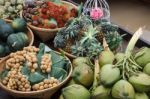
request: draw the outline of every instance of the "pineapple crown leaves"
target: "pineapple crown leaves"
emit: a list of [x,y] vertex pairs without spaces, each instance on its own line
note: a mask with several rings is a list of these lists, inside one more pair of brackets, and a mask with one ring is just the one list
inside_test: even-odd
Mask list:
[[88,48],[89,44],[97,42],[97,41],[96,37],[99,31],[97,31],[97,29],[92,26],[94,25],[90,25],[87,31],[83,33],[85,34],[84,35],[80,41],[81,44],[87,46]]
[[85,52],[86,54],[86,49],[79,43],[81,42],[76,42],[75,45],[71,46],[72,52],[73,55],[80,56],[84,56]]
[[54,47],[58,47],[63,48],[65,45],[65,39],[64,35],[61,34],[61,32],[58,32],[54,39]]
[[88,47],[88,54],[87,54],[90,59],[94,59],[95,57],[99,57],[96,55],[99,55],[103,50],[103,48],[101,44],[99,43],[92,43],[91,46]]

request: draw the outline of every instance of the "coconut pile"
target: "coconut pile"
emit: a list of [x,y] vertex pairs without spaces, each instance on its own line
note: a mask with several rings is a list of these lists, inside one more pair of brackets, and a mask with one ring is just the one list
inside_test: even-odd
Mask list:
[[99,56],[95,61],[95,65],[91,64],[94,62],[90,61],[87,57],[79,57],[73,60],[73,65],[75,68],[73,72],[71,81],[70,81],[66,87],[62,89],[62,93],[59,99],[149,99],[148,92],[149,94],[150,88],[150,48],[146,47],[141,47],[138,51],[134,52],[133,51],[135,45],[138,39],[142,33],[142,29],[140,28],[134,35],[131,39],[125,51],[125,52],[113,54],[113,52],[111,52],[107,46],[103,49],[105,49]]

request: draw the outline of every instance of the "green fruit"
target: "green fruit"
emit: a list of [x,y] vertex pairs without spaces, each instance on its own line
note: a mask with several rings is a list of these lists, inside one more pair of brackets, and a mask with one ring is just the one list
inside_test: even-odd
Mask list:
[[138,53],[136,53],[135,58],[136,62],[141,66],[143,67],[147,64],[150,63],[150,48],[144,47],[140,49]]
[[59,97],[59,99],[64,99],[62,93]]
[[14,5],[17,3],[17,0],[10,0],[11,4]]
[[0,38],[4,40],[7,40],[7,38],[10,34],[14,33],[14,32],[11,26],[7,24],[3,24],[5,25],[1,25],[0,28]]
[[8,8],[8,12],[13,13],[15,9],[15,7],[9,6]]
[[150,63],[149,63],[144,67],[143,72],[149,75],[150,75]]
[[105,65],[101,68],[100,77],[100,81],[106,86],[111,86],[112,85],[120,79],[120,72],[119,68],[114,68],[113,65],[109,64],[106,65]]
[[0,57],[4,57],[5,55],[5,47],[4,46],[0,44]]
[[104,51],[100,54],[99,59],[99,65],[102,66],[103,66],[107,64],[112,64],[115,58],[115,57],[113,53],[114,52],[108,51]]
[[130,83],[132,84],[136,91],[141,92],[146,92],[150,91],[150,76],[144,73],[139,73],[138,76],[134,76],[136,75],[130,77],[129,80]]
[[17,0],[17,4],[23,4],[24,0]]
[[104,87],[103,85],[99,86],[92,92],[92,99],[110,99],[111,91],[111,89],[109,88]]
[[68,82],[67,86],[74,84],[76,84],[76,82],[72,79]]
[[116,61],[118,62],[122,60],[123,60],[124,56],[125,56],[124,53],[117,53],[115,56]]
[[76,83],[81,84],[86,87],[91,87],[89,86],[93,83],[94,75],[93,71],[88,65],[84,64],[81,66],[79,66],[75,68],[73,72],[72,77]]
[[5,25],[7,23],[2,19],[0,19],[0,26]]
[[5,45],[5,54],[9,54],[11,52],[9,46],[7,45]]
[[26,30],[27,26],[27,24],[25,20],[21,18],[19,18],[15,19],[12,23],[12,26],[16,33],[17,32],[21,32]]
[[19,34],[11,34],[7,39],[7,43],[9,47],[10,47],[12,51],[15,51],[20,50],[28,44],[28,38],[26,34],[22,33],[17,33]]
[[5,1],[4,0],[0,0],[0,4],[1,6],[5,4]]
[[86,57],[77,57],[77,58],[73,60],[73,65],[74,67],[78,66],[82,66],[84,64],[89,64],[89,59]]
[[74,84],[72,85],[71,85],[67,87],[62,89],[62,94],[64,98],[65,99],[90,99],[90,92],[84,87],[80,85]]
[[133,99],[149,99],[149,98],[146,93],[135,93],[135,98]]
[[133,87],[128,81],[124,80],[121,80],[117,82],[112,88],[112,94],[113,98],[120,99],[134,99],[135,95],[135,92]]

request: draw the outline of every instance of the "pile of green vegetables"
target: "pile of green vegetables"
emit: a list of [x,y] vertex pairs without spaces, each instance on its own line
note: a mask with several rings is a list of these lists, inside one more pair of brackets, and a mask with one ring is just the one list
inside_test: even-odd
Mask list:
[[27,26],[26,22],[22,19],[18,18],[19,19],[16,19],[10,23],[8,23],[1,19],[0,22],[0,57],[3,57],[7,55],[11,52],[13,52],[19,50],[28,45],[29,41],[28,43],[29,39],[28,36],[26,34],[27,30]]
[[67,87],[62,89],[62,93],[59,99],[149,99],[148,92],[149,94],[150,88],[150,48],[144,47],[137,51],[138,52],[133,52],[134,47],[138,39],[142,33],[142,29],[140,28],[134,35],[131,39],[126,49],[125,53],[118,53],[115,55],[111,52],[107,46],[106,47],[104,51],[100,54],[98,59],[95,60],[95,66],[91,65],[91,62],[86,58],[78,58],[73,61],[73,64],[75,67],[74,71],[72,75],[72,79],[68,85]]
[[5,20],[5,18],[10,19],[11,19],[11,20],[19,17],[20,15],[20,10],[21,12],[23,8],[23,4],[24,0],[0,0],[0,18],[4,18]]

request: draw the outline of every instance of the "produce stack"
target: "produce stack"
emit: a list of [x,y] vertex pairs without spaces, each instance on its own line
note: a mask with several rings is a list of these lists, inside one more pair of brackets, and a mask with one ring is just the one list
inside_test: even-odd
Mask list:
[[13,90],[21,91],[22,92],[37,91],[45,89],[52,88],[58,86],[61,82],[65,80],[68,74],[70,67],[68,63],[70,62],[64,57],[55,53],[53,50],[49,49],[49,47],[42,43],[41,43],[39,47],[40,48],[38,48],[34,46],[24,47],[25,48],[21,51],[19,51],[10,54],[9,58],[6,59],[6,62],[3,67],[4,70],[1,73],[1,83],[7,88]]
[[89,16],[85,15],[82,15],[79,17],[71,20],[67,23],[65,28],[60,30],[57,34],[54,40],[54,45],[56,48],[60,48],[64,51],[75,56],[76,57],[82,56],[83,57],[90,57],[90,59],[93,59],[100,53],[104,50],[103,47],[103,39],[105,38],[111,50],[115,50],[118,48],[122,41],[122,37],[118,32],[118,26],[111,23],[107,20],[103,19],[97,20],[92,20]]
[[142,29],[140,28],[134,35],[131,39],[126,49],[125,53],[119,53],[119,52],[115,55],[110,51],[108,47],[106,47],[104,51],[100,54],[98,59],[95,60],[95,65],[92,65],[88,58],[82,57],[81,57],[74,59],[73,64],[75,68],[72,75],[72,79],[68,85],[67,86],[67,87],[62,89],[62,93],[59,99],[149,99],[148,94],[150,90],[150,77],[149,73],[150,61],[150,52],[149,54],[150,48],[144,47],[134,53],[133,50],[135,44],[142,33]]
[[23,7],[24,0],[0,0],[0,18],[12,20],[16,18],[19,18],[20,16],[20,12],[22,11]]
[[23,49],[23,47],[27,46],[27,44],[28,46],[30,42],[29,41],[29,37],[27,35],[28,30],[27,29],[27,25],[25,21],[22,19],[18,18],[16,19],[10,23],[8,23],[1,19],[0,22],[0,57],[3,57],[7,55],[12,52]]
[[62,2],[58,0],[49,1],[43,0],[44,1],[38,0],[34,1],[34,0],[32,1],[28,0],[25,2],[25,6],[23,8],[23,16],[26,20],[28,22],[32,25],[40,28],[53,29],[64,27],[65,24],[70,18],[75,17],[76,17],[78,13],[77,11],[78,10],[73,7],[72,8],[67,6]]

